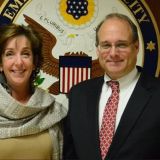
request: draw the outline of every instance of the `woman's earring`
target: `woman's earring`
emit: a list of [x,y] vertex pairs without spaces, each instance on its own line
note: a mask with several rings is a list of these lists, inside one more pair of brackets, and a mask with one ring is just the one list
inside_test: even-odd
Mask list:
[[0,68],[0,83],[5,84],[5,79],[2,68]]

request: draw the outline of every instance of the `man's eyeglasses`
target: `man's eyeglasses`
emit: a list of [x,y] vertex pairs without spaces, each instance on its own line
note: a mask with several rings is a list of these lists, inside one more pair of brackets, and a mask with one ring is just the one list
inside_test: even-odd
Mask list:
[[133,42],[128,43],[130,42],[118,42],[112,45],[111,43],[105,43],[107,42],[100,44],[98,46],[99,51],[102,52],[109,52],[111,49],[112,48],[114,47],[116,51],[122,52],[120,51],[126,51],[130,46]]

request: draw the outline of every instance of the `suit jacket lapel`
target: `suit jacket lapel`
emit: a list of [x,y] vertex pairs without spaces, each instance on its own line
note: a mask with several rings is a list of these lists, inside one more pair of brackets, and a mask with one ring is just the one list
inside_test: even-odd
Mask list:
[[145,107],[147,102],[150,98],[151,94],[147,89],[147,85],[145,88],[143,85],[144,81],[140,81],[143,79],[141,78],[140,78],[129,101],[124,112],[122,116],[118,127],[109,150],[107,157],[109,156],[113,157],[116,156],[116,155],[122,146],[125,142],[125,140],[126,140],[140,115],[143,111]]
[[93,148],[91,149],[94,150],[94,153],[93,153],[97,159],[98,159],[102,158],[100,157],[99,140],[99,121],[98,116],[99,112],[98,114],[99,99],[102,87],[104,80],[102,76],[101,78],[100,78],[96,81],[95,82],[93,85],[92,89],[91,90],[89,94],[88,92],[88,95],[87,100],[88,98],[87,105],[87,114],[85,115],[89,116],[87,118],[88,122],[86,123],[88,123],[88,127],[90,134],[91,137],[90,138],[92,142],[91,143]]

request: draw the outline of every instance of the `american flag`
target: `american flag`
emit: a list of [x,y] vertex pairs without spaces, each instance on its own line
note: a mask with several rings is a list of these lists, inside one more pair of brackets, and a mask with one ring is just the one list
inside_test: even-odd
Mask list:
[[91,57],[85,56],[60,56],[59,59],[60,77],[60,92],[63,93],[68,93],[70,89],[73,85],[75,85],[80,82],[85,80],[90,79],[91,75],[91,67],[92,61]]

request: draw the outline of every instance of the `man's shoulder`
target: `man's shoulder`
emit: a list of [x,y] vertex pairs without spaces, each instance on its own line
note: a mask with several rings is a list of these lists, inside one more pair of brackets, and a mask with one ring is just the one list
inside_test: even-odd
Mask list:
[[160,78],[145,72],[146,71],[142,71],[140,76],[139,83],[143,85],[141,86],[144,86],[148,88],[153,88],[160,89]]

